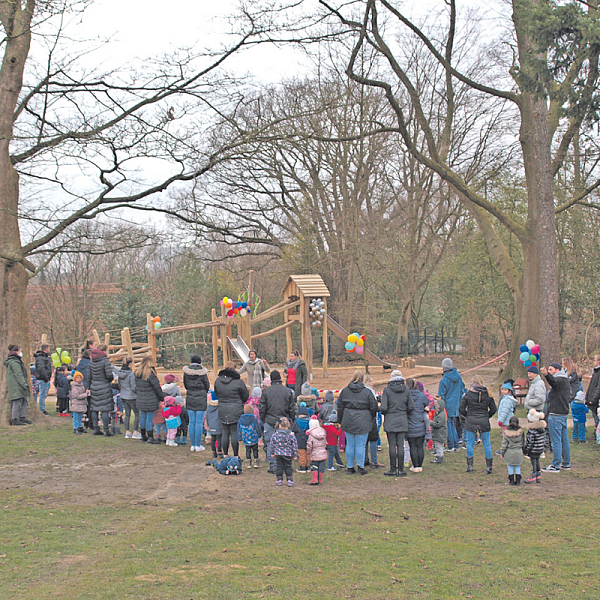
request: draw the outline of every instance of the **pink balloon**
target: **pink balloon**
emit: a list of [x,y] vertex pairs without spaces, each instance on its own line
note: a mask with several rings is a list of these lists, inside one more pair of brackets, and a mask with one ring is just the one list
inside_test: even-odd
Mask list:
[[534,354],[539,354],[541,349],[540,350],[540,346],[536,344],[530,350],[531,353]]
[[360,355],[362,355],[364,352],[364,346],[357,346],[356,349],[356,353]]

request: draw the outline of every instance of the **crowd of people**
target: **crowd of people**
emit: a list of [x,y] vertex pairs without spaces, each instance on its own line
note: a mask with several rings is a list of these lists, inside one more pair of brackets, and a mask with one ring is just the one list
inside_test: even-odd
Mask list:
[[[241,473],[240,442],[245,448],[246,467],[260,468],[260,445],[277,485],[294,486],[293,460],[299,461],[295,472],[312,474],[311,485],[321,485],[325,472],[345,469],[348,474],[366,475],[367,468],[386,468],[377,458],[381,447],[381,425],[387,437],[390,464],[382,474],[389,477],[405,477],[408,469],[414,473],[422,473],[426,450],[432,451],[431,465],[443,465],[445,454],[466,450],[467,473],[474,472],[475,446],[483,445],[487,473],[492,474],[494,459],[490,435],[492,417],[496,414],[503,441],[496,453],[506,462],[510,486],[522,484],[521,466],[527,457],[531,463],[531,473],[524,483],[541,483],[541,472],[558,473],[572,468],[566,417],[571,413],[573,420],[572,443],[586,443],[586,414],[591,411],[595,428],[595,440],[599,445],[600,355],[594,356],[594,366],[587,392],[583,392],[581,372],[570,358],[538,370],[535,365],[528,368],[529,387],[523,404],[527,414],[527,431],[522,427],[514,413],[518,404],[514,394],[514,381],[508,378],[501,386],[498,406],[479,375],[472,376],[468,388],[449,357],[442,361],[443,376],[433,397],[420,381],[405,377],[395,369],[381,394],[375,391],[373,377],[358,370],[336,399],[330,390],[322,396],[308,381],[307,367],[297,351],[290,354],[282,376],[253,350],[239,370],[233,362],[226,363],[211,386],[200,356],[191,356],[189,365],[183,367],[183,383],[176,374],[166,373],[162,386],[151,357],[144,357],[133,370],[133,360],[126,356],[120,367],[110,364],[106,346],[87,343],[75,368],[62,365],[54,369],[47,344],[34,354],[31,387],[40,411],[47,415],[46,398],[53,378],[59,416],[72,417],[74,434],[117,435],[151,444],[189,445],[191,452],[204,452],[210,440],[211,463],[223,474]],[[9,399],[12,403],[12,426],[32,423],[26,416],[30,386],[20,347],[11,344],[5,364]],[[540,463],[547,451],[552,453],[552,462],[542,469]],[[247,384],[240,377],[246,372]]]

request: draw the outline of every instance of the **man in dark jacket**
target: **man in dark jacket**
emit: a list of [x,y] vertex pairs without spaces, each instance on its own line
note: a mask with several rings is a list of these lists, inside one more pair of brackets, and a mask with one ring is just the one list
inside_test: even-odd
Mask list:
[[592,413],[596,427],[598,427],[599,419],[597,412],[599,406],[600,396],[600,355],[594,355],[594,364],[592,376],[585,398],[585,403]]
[[48,395],[50,387],[50,381],[52,377],[53,368],[53,364],[49,354],[50,346],[45,344],[34,354],[35,364],[35,374],[39,387],[39,398],[38,402],[40,411],[44,414],[47,414],[45,404],[45,400]]
[[275,457],[271,457],[270,444],[271,438],[275,430],[275,426],[281,417],[287,417],[292,423],[296,417],[296,408],[292,391],[282,384],[281,376],[278,370],[271,371],[271,385],[263,390],[259,404],[259,416],[264,429],[264,439],[267,458],[269,465],[268,473],[275,474],[276,462]]
[[567,418],[570,408],[570,385],[567,373],[563,371],[560,363],[553,362],[549,365],[548,369],[542,367],[541,371],[551,388],[547,398],[547,422],[552,445],[553,457],[552,464],[541,470],[545,472],[557,473],[563,470],[570,470],[571,466],[570,455],[570,448],[567,429]]

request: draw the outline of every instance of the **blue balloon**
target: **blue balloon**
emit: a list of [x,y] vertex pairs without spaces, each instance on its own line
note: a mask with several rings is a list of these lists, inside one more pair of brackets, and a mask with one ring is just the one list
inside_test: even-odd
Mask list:
[[530,367],[532,363],[531,362],[530,360],[527,360],[523,363],[525,367]]
[[243,301],[242,304],[242,308],[247,308],[248,304],[246,301]]
[[529,351],[525,352],[524,350],[520,355],[520,361],[524,363],[527,361],[529,361],[529,357],[530,355]]
[[529,352],[529,347],[528,349],[527,345],[524,344],[519,347],[519,351],[522,353],[525,352]]
[[355,347],[355,344],[353,342],[349,342],[349,341],[345,343],[345,346],[346,350],[350,351],[351,350]]

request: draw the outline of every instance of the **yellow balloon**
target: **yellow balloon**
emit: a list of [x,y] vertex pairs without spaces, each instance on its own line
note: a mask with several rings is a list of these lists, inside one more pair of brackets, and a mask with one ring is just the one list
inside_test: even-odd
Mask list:
[[357,343],[358,339],[359,339],[356,335],[352,334],[348,336],[348,341],[353,343]]
[[359,338],[356,343],[357,343],[357,346],[362,347],[364,344],[364,340],[363,340]]

